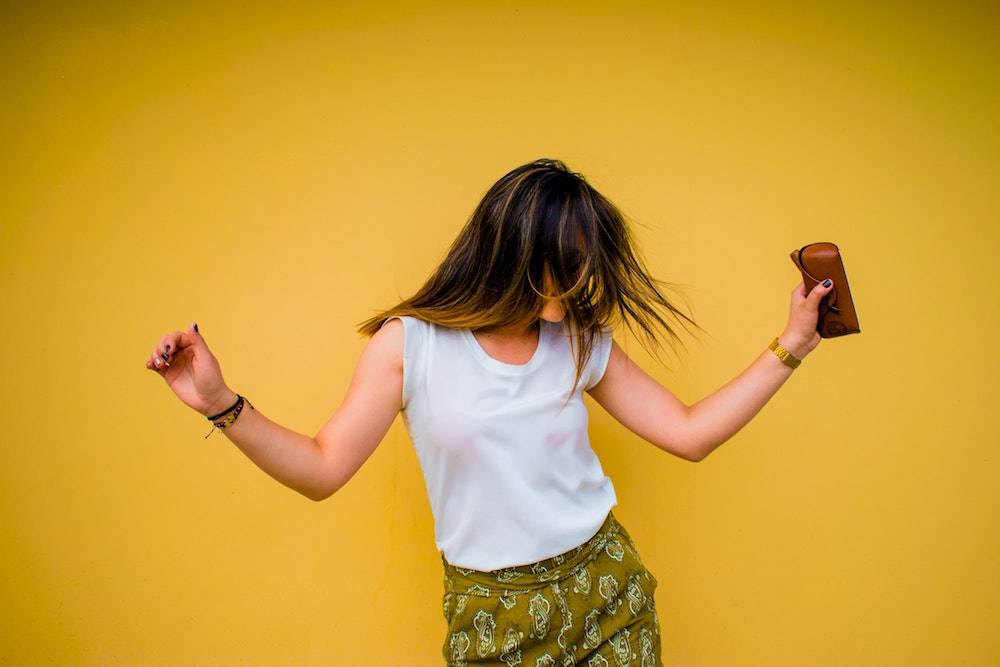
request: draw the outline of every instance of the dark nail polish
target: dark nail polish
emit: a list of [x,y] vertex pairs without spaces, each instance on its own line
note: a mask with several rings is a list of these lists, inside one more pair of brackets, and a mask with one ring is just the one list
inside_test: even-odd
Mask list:
[[170,344],[167,344],[165,347],[166,351],[170,352]]
[[200,333],[198,327],[197,323],[194,324],[194,329],[195,331]]
[[830,279],[826,279],[825,281],[824,279],[823,286],[825,287],[829,287],[831,283]]
[[168,357],[166,353],[161,353],[160,357],[165,361],[169,360],[168,359]]

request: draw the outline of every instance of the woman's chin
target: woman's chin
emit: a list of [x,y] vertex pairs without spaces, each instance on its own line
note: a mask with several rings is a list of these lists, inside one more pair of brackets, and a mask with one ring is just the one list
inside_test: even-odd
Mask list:
[[565,312],[560,310],[555,312],[549,311],[548,312],[544,311],[539,315],[540,318],[549,322],[556,323],[562,322],[565,316]]

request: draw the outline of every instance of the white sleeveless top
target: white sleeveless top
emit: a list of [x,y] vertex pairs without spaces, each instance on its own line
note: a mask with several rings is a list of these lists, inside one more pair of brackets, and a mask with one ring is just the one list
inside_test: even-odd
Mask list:
[[605,475],[588,438],[588,413],[581,394],[602,379],[611,350],[611,328],[603,328],[572,399],[563,407],[575,370],[568,325],[540,320],[539,343],[532,358],[525,364],[507,364],[488,355],[469,330],[443,327],[409,316],[397,316],[404,323],[403,419],[421,465],[434,519],[436,547],[452,565],[486,571],[531,563],[565,552],[585,542],[597,532],[617,499],[611,479]]

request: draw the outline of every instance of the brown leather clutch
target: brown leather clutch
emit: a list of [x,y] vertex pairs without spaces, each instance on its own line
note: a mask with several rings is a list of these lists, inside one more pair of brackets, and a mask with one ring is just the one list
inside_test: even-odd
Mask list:
[[822,338],[830,338],[861,332],[859,321],[849,287],[845,268],[839,249],[833,242],[818,242],[808,244],[790,253],[792,260],[801,272],[807,295],[821,280],[828,278],[833,280],[833,289],[820,301],[818,315],[817,330]]

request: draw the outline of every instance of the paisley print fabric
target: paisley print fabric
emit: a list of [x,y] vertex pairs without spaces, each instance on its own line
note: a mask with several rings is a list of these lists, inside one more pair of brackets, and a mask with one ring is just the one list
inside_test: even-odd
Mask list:
[[531,564],[485,571],[452,566],[441,554],[444,570],[444,591],[441,607],[448,626],[442,652],[448,667],[492,666],[565,667],[580,665],[587,667],[662,667],[660,625],[653,597],[658,581],[644,565],[630,536],[610,510],[600,530],[584,544],[561,554]]

